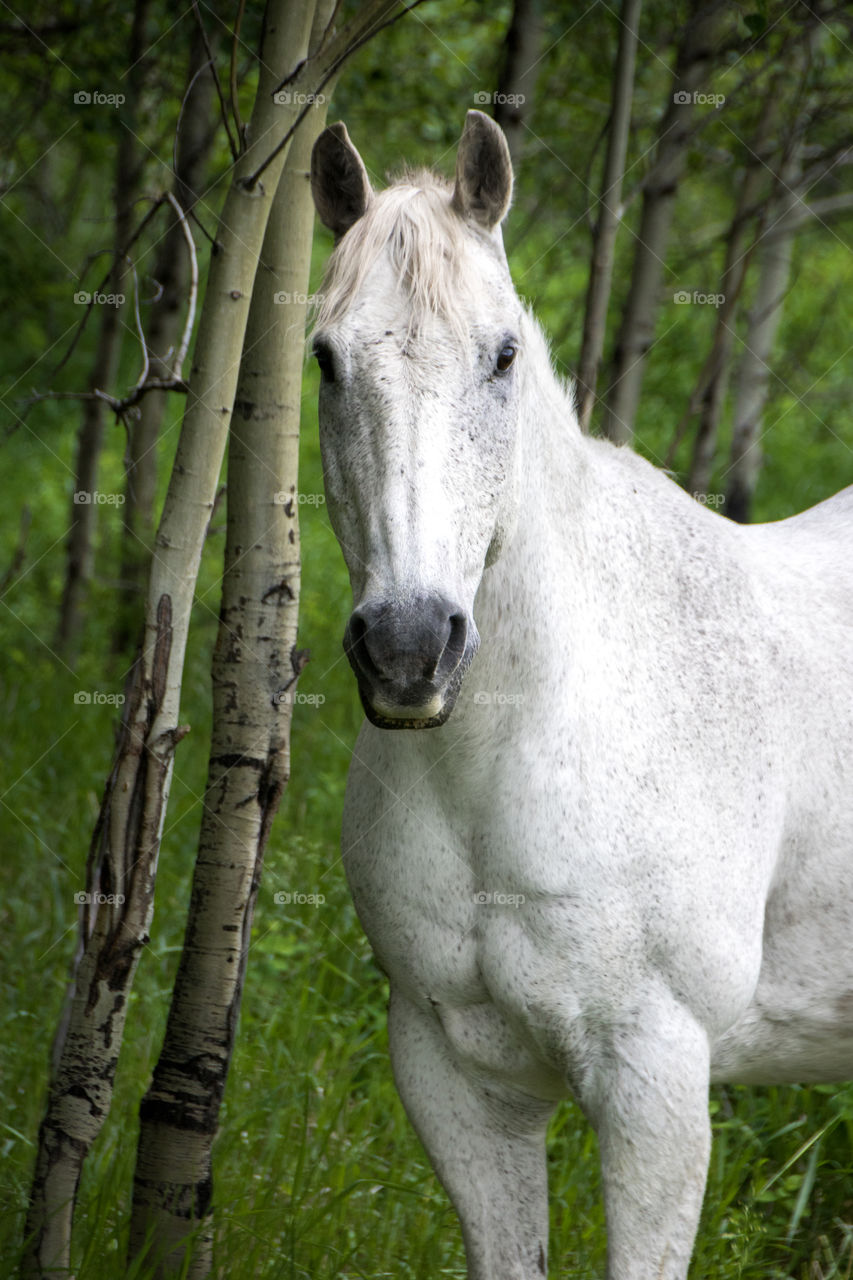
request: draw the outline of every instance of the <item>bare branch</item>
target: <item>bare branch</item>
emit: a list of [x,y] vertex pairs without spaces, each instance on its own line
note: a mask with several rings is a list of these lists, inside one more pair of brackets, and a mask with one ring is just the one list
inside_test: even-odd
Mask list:
[[[87,323],[94,303],[90,302],[87,306],[73,337],[65,353],[49,375],[48,381],[52,382],[67,363],[76,348]],[[153,203],[151,208],[120,252],[115,255],[116,259],[128,258],[130,249],[138,239],[165,199],[162,195]],[[101,292],[106,288],[115,268],[115,259],[94,290],[93,295]]]
[[182,99],[174,136],[172,153],[173,173],[177,176],[179,166],[178,157],[178,149],[181,133],[181,128],[187,104],[197,81],[210,67],[215,77],[215,68],[211,61],[206,61],[193,75],[187,87]]
[[232,111],[241,149],[245,149],[246,141],[246,126],[242,121],[239,109],[237,78],[237,49],[240,31],[245,8],[245,0],[239,0],[238,11],[235,20],[231,49],[230,66],[230,94]]
[[194,324],[198,290],[198,266],[195,245],[186,217],[176,197],[171,193],[167,193],[165,198],[172,205],[179,220],[188,250],[191,272],[185,324],[179,346],[171,366],[173,381],[181,382],[182,366],[186,356]]
[[306,95],[307,102],[283,137],[257,169],[242,182],[243,189],[251,191],[267,168],[285,148],[302,121],[313,108],[313,100],[335,76],[345,61],[378,32],[390,26],[425,0],[415,0],[402,7],[398,13],[376,16],[384,9],[396,8],[402,0],[370,0],[362,9],[330,42],[325,52],[322,45],[315,58],[306,60],[278,86],[276,92],[302,74],[303,69],[317,61],[324,67],[318,81]]
[[199,229],[211,247],[215,248],[217,244],[216,236],[206,228],[199,218],[194,209],[189,209],[188,215]]
[[126,397],[119,399],[100,389],[85,392],[65,391],[49,391],[35,394],[29,397],[23,402],[26,406],[44,401],[53,400],[103,401],[120,418],[131,408],[135,406],[150,391],[173,391],[185,394],[189,391],[189,384],[180,377],[166,378],[152,378],[143,383],[138,383]]
[[197,0],[192,0],[192,8],[208,57],[214,82],[219,100],[222,119],[231,152],[232,159],[236,161],[240,153],[239,148],[232,135],[227,109],[218,74],[216,70],[214,57],[198,6]]
[[143,362],[142,370],[137,381],[137,385],[141,385],[146,381],[150,368],[150,363],[147,344],[141,318],[139,306],[139,292],[138,279],[135,265],[131,259],[126,259],[133,276],[133,302],[134,318],[142,350]]

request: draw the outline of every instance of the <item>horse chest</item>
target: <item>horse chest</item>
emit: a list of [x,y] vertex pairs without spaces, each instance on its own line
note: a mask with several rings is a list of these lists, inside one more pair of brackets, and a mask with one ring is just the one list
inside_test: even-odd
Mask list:
[[[440,1021],[452,1054],[469,1070],[544,1099],[556,1100],[566,1095],[566,1079],[561,1067],[526,1024],[529,1011],[526,975],[540,966],[517,917],[524,905],[513,900],[521,895],[477,889],[477,878],[469,866],[470,850],[451,851],[445,844],[407,863],[378,837],[368,852],[363,846],[345,859],[348,878],[359,915],[378,959],[394,987],[416,1005],[432,1009]],[[508,913],[516,917],[510,928]]]
[[478,938],[476,926],[476,878],[462,844],[446,839],[425,840],[422,823],[399,814],[395,823],[378,824],[362,839],[355,838],[343,861],[357,911],[380,963],[396,983],[401,983],[413,997],[457,1005],[488,998],[478,967]]
[[[489,771],[488,804],[460,766],[445,773],[423,761],[407,770],[402,750],[371,734],[370,752],[360,743],[350,782],[344,824],[344,860],[355,904],[378,959],[392,981],[410,1000],[437,1010],[456,1053],[491,1072],[503,1061],[526,1088],[545,1088],[536,1073],[572,1075],[573,1059],[584,1055],[565,1046],[576,1039],[580,1046],[589,1017],[628,1005],[636,988],[653,981],[675,982],[709,1025],[725,1024],[757,977],[761,928],[760,911],[737,909],[737,900],[758,902],[760,893],[723,892],[708,868],[698,868],[687,840],[668,846],[637,836],[626,844],[628,788],[602,802],[603,790],[565,771],[536,772],[527,757],[512,757],[515,782],[523,770],[526,805],[503,803],[509,775],[498,760]],[[582,782],[585,795],[598,797],[598,805],[569,803]],[[556,1026],[576,1028],[556,1051]]]

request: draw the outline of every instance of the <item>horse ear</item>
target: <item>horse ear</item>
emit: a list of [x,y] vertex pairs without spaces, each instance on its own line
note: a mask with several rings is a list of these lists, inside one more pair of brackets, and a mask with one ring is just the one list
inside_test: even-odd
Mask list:
[[501,128],[489,117],[479,111],[469,109],[457,154],[455,186],[452,201],[454,208],[462,215],[471,218],[487,230],[491,230],[499,224],[507,213],[512,196],[513,176],[509,148]]
[[341,121],[326,128],[318,137],[313,147],[311,161],[311,184],[314,203],[321,221],[340,239],[363,215],[373,198],[373,193],[363,161],[351,141],[346,128]]

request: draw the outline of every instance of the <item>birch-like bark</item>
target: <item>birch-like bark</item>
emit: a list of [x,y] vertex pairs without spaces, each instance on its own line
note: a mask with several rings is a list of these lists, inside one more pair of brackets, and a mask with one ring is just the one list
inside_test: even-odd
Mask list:
[[[106,404],[94,397],[83,402],[83,416],[76,443],[74,487],[71,504],[64,579],[55,643],[59,652],[73,657],[83,621],[83,608],[93,570],[99,464],[105,424]],[[128,267],[121,255],[129,240],[141,166],[140,150],[136,138],[136,107],[144,71],[143,57],[147,47],[145,28],[149,10],[149,0],[136,0],[128,47],[127,101],[123,106],[116,148],[114,242],[114,263],[106,296],[123,296]],[[120,356],[123,306],[103,303],[98,304],[99,323],[95,357],[90,378],[89,391],[108,390],[114,383]]]
[[[135,642],[143,616],[145,590],[154,539],[154,517],[157,482],[157,446],[169,392],[156,390],[146,393],[135,412],[129,415],[120,571],[120,595],[112,649],[124,653]],[[162,216],[169,220],[169,230],[161,240],[152,275],[160,293],[150,312],[145,335],[152,378],[171,378],[172,363],[182,330],[190,277],[190,261],[183,229],[171,206],[165,205]],[[208,57],[198,24],[193,24],[185,101],[176,144],[174,195],[185,214],[191,210],[203,177],[215,132],[212,114],[213,87],[210,73],[201,71]]]
[[599,208],[593,236],[593,253],[586,301],[582,345],[576,384],[579,423],[583,432],[588,432],[604,343],[607,311],[610,296],[616,235],[622,214],[621,194],[630,125],[638,31],[642,5],[641,0],[623,0],[619,21],[619,37],[613,83],[610,124]]
[[624,306],[615,345],[601,427],[604,434],[618,444],[631,442],[647,353],[652,343],[661,296],[661,282],[676,194],[687,161],[695,93],[706,89],[715,48],[720,6],[716,1],[697,0],[682,38],[667,107],[662,118],[654,163],[644,186],[642,209],[628,295]]
[[542,0],[515,0],[504,46],[503,58],[494,105],[494,119],[502,128],[507,139],[514,168],[519,171],[527,129],[526,124],[531,112],[539,66],[542,35]]
[[800,168],[800,147],[796,143],[780,175],[777,200],[773,202],[768,231],[757,251],[757,282],[754,300],[748,315],[743,351],[735,377],[731,456],[726,475],[725,515],[741,523],[750,522],[753,498],[762,462],[761,438],[763,417],[769,386],[773,346],[782,314],[788,287],[794,239],[800,220],[801,202],[798,191]]
[[[207,789],[186,934],[161,1055],[141,1107],[130,1255],[153,1260],[145,1242],[154,1240],[160,1276],[180,1269],[190,1232],[193,1236],[186,1274],[190,1280],[202,1280],[212,1268],[212,1147],[234,1042],[265,844],[289,773],[289,735],[292,699],[303,658],[296,648],[300,575],[297,475],[305,317],[313,225],[313,207],[308,179],[312,145],[325,124],[325,106],[318,106],[298,128],[273,206],[252,301],[229,441],[227,538],[219,630],[213,657],[214,718]],[[317,25],[322,33],[332,8],[329,0],[320,0]]]
[[[130,989],[152,916],[154,880],[176,744],[184,731],[178,725],[181,680],[191,605],[202,548],[216,493],[233,402],[251,292],[273,196],[287,155],[289,131],[305,108],[305,96],[320,93],[348,53],[401,10],[400,0],[367,0],[346,27],[323,42],[317,54],[294,71],[292,49],[300,47],[299,25],[310,28],[310,14],[284,0],[270,0],[265,17],[258,90],[248,132],[248,148],[239,158],[221,216],[197,338],[187,406],[152,561],[142,648],[128,682],[122,729],[90,850],[81,927],[84,939],[71,1014],[50,1084],[46,1114],[40,1129],[26,1233],[28,1240],[24,1271],[27,1276],[68,1276],[74,1203],[83,1161],[108,1112]],[[289,71],[288,92],[272,96]]]

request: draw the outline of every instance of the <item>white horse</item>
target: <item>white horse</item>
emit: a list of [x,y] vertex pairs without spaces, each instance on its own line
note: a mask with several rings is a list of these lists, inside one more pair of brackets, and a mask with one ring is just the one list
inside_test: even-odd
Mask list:
[[394,1076],[405,1107],[461,1220],[471,1280],[540,1280],[545,1275],[548,1221],[544,1130],[558,1100],[573,1094],[597,1131],[601,1151],[610,1280],[684,1280],[691,1255],[709,1156],[708,1082],[831,1081],[853,1077],[853,486],[802,515],[772,525],[742,527],[705,508],[635,453],[580,435],[569,392],[553,373],[545,340],[512,287],[499,228],[511,200],[512,172],[504,137],[493,121],[468,112],[452,187],[429,173],[413,173],[376,195],[343,124],[327,129],[315,146],[311,178],[319,216],[338,236],[313,341],[322,373],[320,427],[329,513],[350,573],[354,603],[344,640],[368,718],[353,754],[344,817],[344,863],[360,919],[390,983],[389,1029]]

